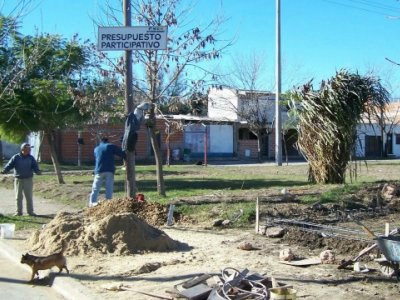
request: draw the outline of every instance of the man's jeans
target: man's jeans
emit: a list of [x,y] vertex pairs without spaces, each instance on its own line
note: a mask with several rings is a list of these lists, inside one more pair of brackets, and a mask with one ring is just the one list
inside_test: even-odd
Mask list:
[[114,173],[112,172],[101,172],[103,173],[95,174],[95,175],[92,187],[92,191],[89,200],[89,207],[94,206],[97,204],[98,195],[99,195],[101,187],[105,182],[105,196],[106,200],[111,200],[112,198],[114,182]]

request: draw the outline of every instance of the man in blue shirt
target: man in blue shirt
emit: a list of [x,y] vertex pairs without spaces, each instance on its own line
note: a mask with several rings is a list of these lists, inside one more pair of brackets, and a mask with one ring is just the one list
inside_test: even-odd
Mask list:
[[94,149],[95,163],[94,175],[94,179],[92,187],[92,191],[90,195],[89,202],[89,208],[98,204],[97,200],[102,185],[105,183],[105,194],[106,200],[111,200],[112,198],[114,182],[115,165],[114,158],[115,155],[120,157],[126,160],[126,155],[121,148],[113,144],[109,143],[108,138],[103,137],[100,144]]
[[26,206],[27,213],[31,216],[37,216],[34,212],[33,205],[33,172],[40,176],[41,172],[35,159],[30,153],[32,147],[27,143],[23,143],[20,148],[21,149],[20,153],[15,154],[9,161],[1,172],[1,174],[5,174],[14,168],[14,178],[15,176],[14,184],[17,206],[15,216],[21,216],[23,211],[23,207],[22,203],[23,195],[25,195],[26,202]]

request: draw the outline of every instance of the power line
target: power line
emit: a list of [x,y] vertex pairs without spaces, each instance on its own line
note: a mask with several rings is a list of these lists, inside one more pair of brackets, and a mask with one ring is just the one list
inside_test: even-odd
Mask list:
[[[400,6],[399,8],[391,6],[384,5],[378,4],[376,2],[361,0],[349,0],[345,1],[348,3],[351,2],[357,4],[357,3],[366,6],[366,7],[348,4],[341,2],[340,2],[333,0],[321,0],[332,4],[333,4],[347,7],[358,10],[364,11],[375,14],[386,16],[393,14],[393,10],[396,10],[400,12]],[[382,11],[373,10],[374,7]],[[385,12],[385,10],[390,10],[390,12]],[[369,7],[371,8],[366,8]]]
[[358,3],[373,7],[379,8],[387,10],[396,10],[400,11],[400,7],[397,6],[397,7],[385,4],[380,3],[375,1],[361,0],[348,0],[351,2],[358,2]]

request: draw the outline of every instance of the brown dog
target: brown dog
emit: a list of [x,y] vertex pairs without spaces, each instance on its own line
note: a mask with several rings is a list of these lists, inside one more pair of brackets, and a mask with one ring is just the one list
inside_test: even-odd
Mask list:
[[59,269],[59,273],[61,273],[62,269],[65,269],[69,275],[69,271],[66,265],[66,259],[63,253],[66,248],[66,243],[63,242],[61,251],[57,253],[46,256],[35,256],[27,253],[23,256],[22,254],[21,263],[29,265],[32,269],[32,275],[30,281],[31,282],[33,281],[35,274],[39,277],[38,270],[43,270],[50,269],[56,265]]

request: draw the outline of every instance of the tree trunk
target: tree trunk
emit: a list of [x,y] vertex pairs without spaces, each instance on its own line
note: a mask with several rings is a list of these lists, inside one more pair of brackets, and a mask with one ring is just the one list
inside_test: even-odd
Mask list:
[[156,164],[157,185],[157,191],[160,196],[166,196],[165,186],[164,181],[163,174],[162,161],[160,147],[157,140],[156,135],[155,129],[152,126],[150,129],[151,134],[150,138],[152,146],[154,153]]
[[325,184],[341,184],[345,183],[345,176],[347,163],[334,167],[322,163],[317,165],[312,166],[311,164],[309,165],[308,176],[308,180],[310,183]]
[[288,152],[286,138],[284,133],[283,136],[283,140],[282,138],[283,144],[285,155],[286,164],[288,165]]
[[52,161],[55,172],[57,176],[58,182],[60,184],[65,184],[62,174],[61,169],[58,158],[57,153],[55,147],[55,132],[54,130],[50,130],[45,132],[47,135],[50,151]]
[[0,137],[0,166],[2,169],[3,165],[3,149],[2,145],[1,136]]
[[257,146],[258,162],[261,162],[261,153],[262,143],[261,138],[262,140],[262,135],[259,135],[258,133],[257,138]]
[[136,195],[136,181],[135,160],[135,152],[133,151],[126,151],[126,180],[126,196],[132,199],[135,199]]

